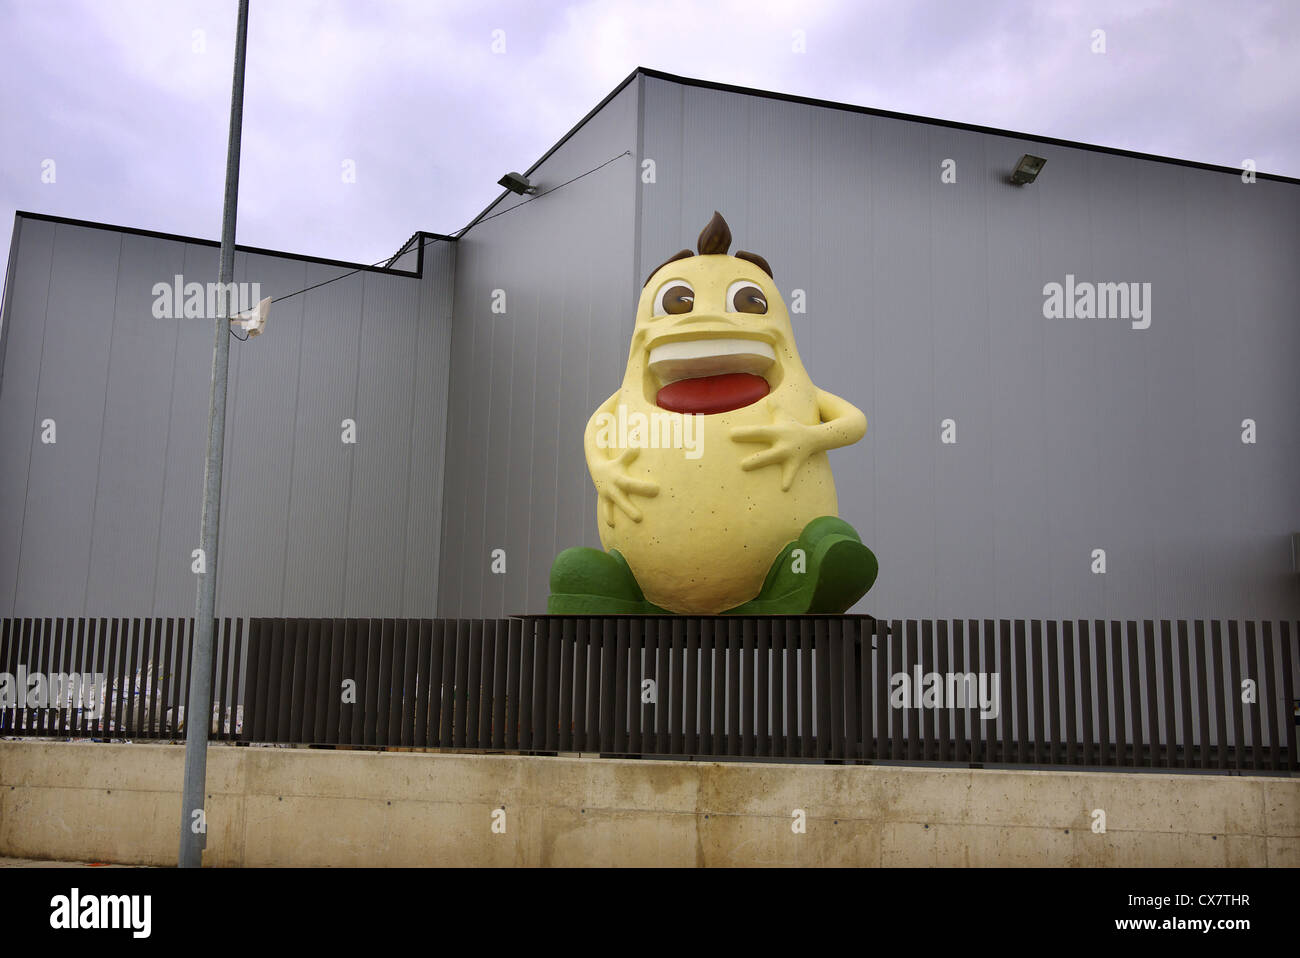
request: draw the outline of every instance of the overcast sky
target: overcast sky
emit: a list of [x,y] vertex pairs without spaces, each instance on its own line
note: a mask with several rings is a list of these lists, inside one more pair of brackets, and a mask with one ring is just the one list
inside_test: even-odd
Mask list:
[[[416,229],[453,233],[494,199],[502,172],[527,168],[638,65],[699,78],[1231,166],[1251,157],[1260,170],[1300,177],[1300,3],[1155,0],[1016,2],[813,0],[514,2],[474,0],[251,0],[238,242],[365,263],[387,258]],[[236,0],[0,0],[0,254],[7,259],[13,210],[20,209],[214,239],[219,238]],[[792,51],[794,30],[805,31],[806,53]],[[1092,53],[1097,29],[1105,31],[1105,54]],[[493,52],[493,31],[504,30],[504,52]],[[355,183],[344,183],[344,161],[355,163]],[[42,180],[51,159],[55,182]]]

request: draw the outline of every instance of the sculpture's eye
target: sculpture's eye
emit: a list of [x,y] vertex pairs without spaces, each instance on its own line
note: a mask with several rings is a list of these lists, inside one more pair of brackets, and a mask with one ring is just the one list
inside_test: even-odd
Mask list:
[[766,314],[768,305],[766,296],[762,290],[749,281],[745,280],[740,280],[732,283],[728,289],[726,297],[726,306],[728,311],[756,314]]
[[670,314],[681,314],[689,312],[693,309],[694,297],[694,290],[688,281],[678,279],[666,281],[661,287],[655,297],[652,315],[659,316]]

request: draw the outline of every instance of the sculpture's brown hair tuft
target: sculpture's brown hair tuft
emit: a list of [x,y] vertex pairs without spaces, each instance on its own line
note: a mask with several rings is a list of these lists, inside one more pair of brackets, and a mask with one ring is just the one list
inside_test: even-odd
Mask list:
[[697,249],[700,255],[726,254],[730,248],[732,237],[729,227],[721,214],[715,211],[712,218],[699,235],[697,243]]
[[[715,211],[711,219],[699,236],[697,246],[700,255],[726,254],[731,244],[732,236],[728,225],[719,212]],[[769,277],[774,278],[770,267],[766,259],[758,254],[744,251],[737,251],[735,257],[752,263],[765,272]],[[643,286],[647,286],[651,278],[661,269],[670,263],[695,255],[688,249],[683,249],[655,268],[647,278]]]

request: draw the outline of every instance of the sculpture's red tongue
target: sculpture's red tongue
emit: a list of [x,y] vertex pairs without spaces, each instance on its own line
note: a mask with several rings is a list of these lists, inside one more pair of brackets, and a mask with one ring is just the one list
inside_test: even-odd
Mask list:
[[748,373],[729,373],[681,380],[663,387],[658,393],[656,400],[659,407],[669,411],[686,414],[716,414],[748,406],[770,393],[768,383],[762,377]]

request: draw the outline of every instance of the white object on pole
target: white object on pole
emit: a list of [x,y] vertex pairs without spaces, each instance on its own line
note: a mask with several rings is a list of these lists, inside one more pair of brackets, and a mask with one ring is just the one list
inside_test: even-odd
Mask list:
[[268,297],[263,299],[253,308],[233,315],[230,320],[232,326],[237,326],[245,331],[250,338],[260,334],[265,328],[269,313],[272,298]]

